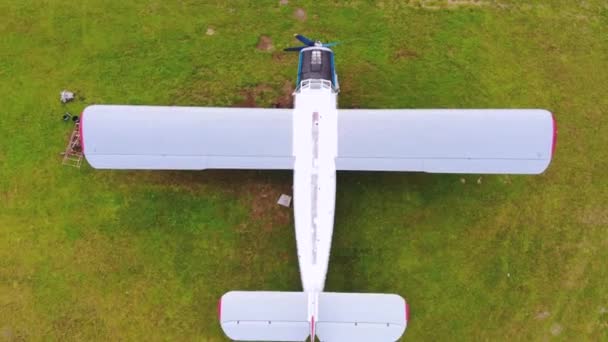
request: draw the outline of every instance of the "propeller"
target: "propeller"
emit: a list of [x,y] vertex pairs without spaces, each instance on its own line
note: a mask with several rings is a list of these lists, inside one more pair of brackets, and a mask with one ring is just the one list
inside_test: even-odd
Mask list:
[[314,46],[316,42],[304,36],[299,34],[295,34],[294,37],[298,40],[302,42],[304,44],[308,46]]
[[299,51],[307,47],[317,46],[326,47],[330,47],[335,46],[339,44],[338,42],[327,43],[323,43],[320,41],[316,41],[299,34],[295,34],[294,37],[298,40],[304,44],[304,46],[290,47],[284,49],[284,51]]
[[297,47],[293,47],[285,48],[284,51],[298,51],[303,50],[301,49],[308,47],[306,46],[299,46]]

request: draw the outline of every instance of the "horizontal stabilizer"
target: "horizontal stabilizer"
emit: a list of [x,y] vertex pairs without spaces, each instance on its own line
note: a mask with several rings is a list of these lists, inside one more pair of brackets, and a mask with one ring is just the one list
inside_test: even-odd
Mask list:
[[220,301],[219,308],[220,322],[223,330],[227,336],[233,340],[246,341],[304,341],[310,335],[310,327],[307,317],[307,295],[302,292],[269,292],[257,291],[251,292],[233,291],[224,294]]
[[390,342],[397,341],[405,331],[408,319],[408,310],[406,302],[401,296],[393,294],[332,293],[319,293],[319,316],[316,325],[316,334],[320,341],[336,342],[341,341],[349,341],[353,342],[362,341]]
[[[402,297],[392,294],[328,293],[319,293],[314,296],[300,292],[271,292],[257,291],[251,292],[233,291],[225,294],[221,299],[219,305],[219,317],[222,328],[226,335],[233,340],[246,341],[305,341],[311,333],[321,341],[338,342],[346,341],[355,342],[361,341],[390,342],[397,341],[405,331],[407,325],[409,312],[406,302]],[[315,300],[308,302],[315,297],[318,307],[315,311]]]

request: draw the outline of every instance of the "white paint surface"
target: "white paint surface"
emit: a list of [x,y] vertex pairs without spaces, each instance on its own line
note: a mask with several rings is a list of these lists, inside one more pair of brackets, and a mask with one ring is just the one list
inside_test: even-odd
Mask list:
[[293,145],[295,159],[294,170],[294,209],[296,234],[302,284],[305,291],[318,292],[323,290],[327,268],[333,226],[336,177],[335,160],[337,153],[337,119],[336,94],[330,89],[303,89],[295,94],[295,106],[293,122],[294,126],[293,130],[294,134]]

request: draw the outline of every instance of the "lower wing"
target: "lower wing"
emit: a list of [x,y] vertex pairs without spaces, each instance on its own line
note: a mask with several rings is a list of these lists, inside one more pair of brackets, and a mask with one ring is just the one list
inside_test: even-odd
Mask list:
[[556,136],[556,127],[551,113],[545,110],[530,109],[522,110],[381,110],[362,110],[339,110],[338,129],[338,156],[336,164],[338,170],[411,171],[438,173],[490,173],[535,174],[542,173],[548,166],[552,157]]
[[141,106],[94,105],[86,108],[81,117],[81,144],[88,162],[93,168],[112,169],[182,169],[199,170],[211,168],[222,169],[293,169],[292,140],[292,109],[282,109]]

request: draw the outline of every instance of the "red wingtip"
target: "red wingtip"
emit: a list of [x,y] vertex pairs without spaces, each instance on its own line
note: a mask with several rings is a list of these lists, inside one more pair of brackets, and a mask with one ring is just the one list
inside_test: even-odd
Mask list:
[[551,152],[551,160],[553,157],[555,152],[557,139],[558,130],[557,125],[555,118],[553,114],[551,114],[552,118],[553,128],[553,134]]
[[409,305],[406,301],[405,306],[405,313],[406,323],[410,322],[409,321],[410,313]]
[[221,324],[221,320],[222,304],[222,299],[221,296],[218,302],[218,319],[220,322]]
[[82,153],[84,154],[85,150],[84,149],[84,142],[83,131],[83,127],[84,121],[83,123],[84,115],[84,111],[80,114],[79,125],[79,140],[81,148]]

